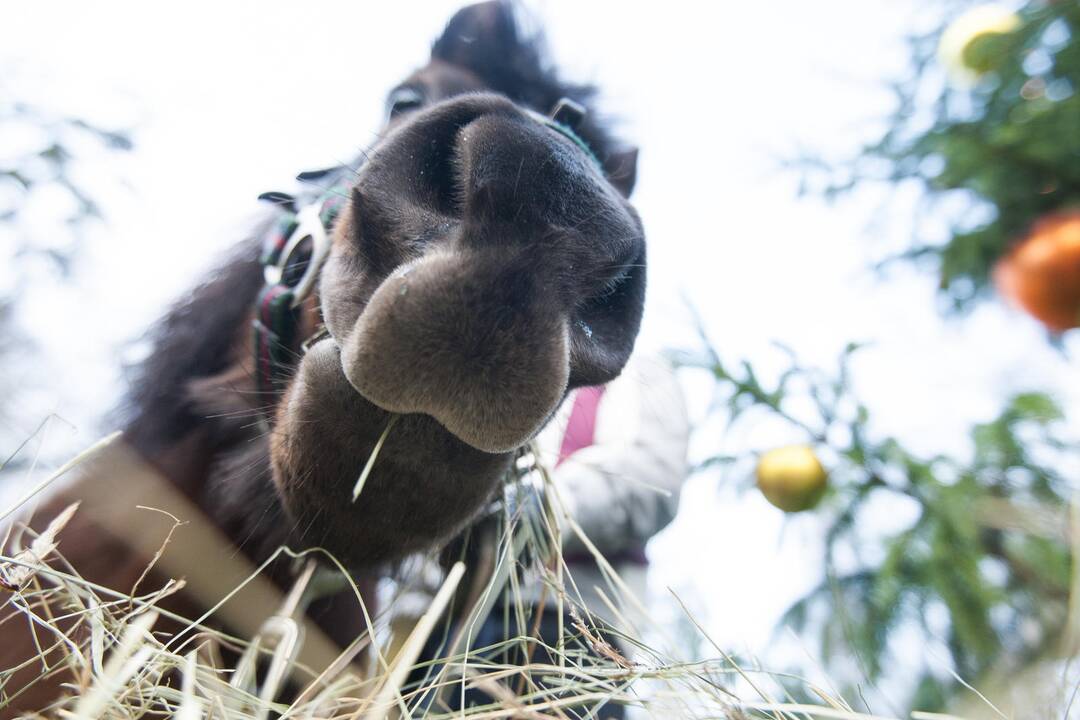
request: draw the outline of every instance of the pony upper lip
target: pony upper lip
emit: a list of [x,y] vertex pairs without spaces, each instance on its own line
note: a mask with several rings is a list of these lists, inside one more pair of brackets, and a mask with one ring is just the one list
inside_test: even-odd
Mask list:
[[390,412],[428,414],[462,441],[485,452],[500,453],[514,449],[534,435],[561,400],[566,389],[569,370],[568,322],[565,314],[548,305],[539,285],[524,288],[514,274],[528,269],[510,269],[488,251],[461,249],[455,252],[434,252],[411,264],[407,277],[395,274],[381,284],[342,342],[341,364],[348,382],[368,401]]

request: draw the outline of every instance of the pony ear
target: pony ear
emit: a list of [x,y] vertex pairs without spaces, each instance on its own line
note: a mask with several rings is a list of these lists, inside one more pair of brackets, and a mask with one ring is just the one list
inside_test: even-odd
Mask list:
[[610,152],[603,163],[603,169],[609,181],[624,197],[629,198],[636,184],[638,148],[632,147]]
[[432,47],[432,58],[444,61],[475,72],[505,63],[514,56],[521,45],[512,2],[505,0],[493,0],[464,7],[453,15],[442,34]]

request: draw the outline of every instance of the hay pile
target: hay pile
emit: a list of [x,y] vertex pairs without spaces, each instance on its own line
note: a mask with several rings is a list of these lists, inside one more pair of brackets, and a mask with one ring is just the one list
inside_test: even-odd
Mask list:
[[[39,534],[10,524],[0,558],[0,635],[30,627],[37,643],[38,656],[13,668],[0,668],[0,716],[9,715],[19,698],[40,684],[61,683],[64,695],[39,711],[44,717],[133,718],[148,716],[258,720],[268,718],[373,719],[400,717],[488,719],[602,717],[616,704],[625,706],[630,717],[681,718],[868,718],[833,693],[802,679],[741,665],[708,638],[692,616],[687,618],[713,650],[713,657],[691,660],[679,656],[678,645],[652,624],[640,602],[562,510],[557,493],[543,469],[532,465],[523,473],[526,501],[496,517],[488,560],[453,564],[420,620],[407,629],[394,620],[398,597],[410,589],[399,584],[373,617],[364,609],[366,630],[327,667],[308,667],[297,660],[303,643],[302,610],[328,578],[358,589],[327,554],[318,549],[296,554],[283,547],[277,554],[296,558],[297,584],[253,637],[235,638],[214,627],[214,609],[193,620],[163,610],[162,601],[184,587],[182,578],[132,593],[94,585],[63,558],[64,526],[79,509],[73,505]],[[608,586],[595,589],[605,608],[586,608],[559,550],[561,532],[577,533],[605,572]],[[546,646],[531,636],[535,620],[519,593],[524,582],[540,577],[545,593],[568,610],[559,646]],[[475,632],[504,587],[514,607],[511,639],[491,647],[473,647]],[[482,688],[491,702],[453,711],[447,699],[469,687]],[[416,663],[423,646],[433,636],[440,640],[442,662]],[[820,698],[819,705],[798,704],[784,688],[800,683],[806,696]],[[501,652],[513,650],[530,660],[523,664],[500,662]],[[455,624],[439,621],[456,601]]]

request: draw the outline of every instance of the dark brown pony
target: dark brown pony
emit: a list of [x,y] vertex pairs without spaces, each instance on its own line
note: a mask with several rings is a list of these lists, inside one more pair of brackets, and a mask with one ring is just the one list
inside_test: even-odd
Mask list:
[[[543,427],[571,388],[610,382],[626,364],[639,328],[645,287],[645,246],[641,223],[626,199],[634,183],[636,152],[617,145],[592,110],[593,87],[563,83],[545,62],[539,37],[524,37],[508,2],[489,2],[458,11],[433,47],[430,61],[391,92],[386,130],[348,174],[321,176],[317,193],[336,181],[345,202],[331,232],[331,250],[314,293],[299,310],[297,338],[318,338],[296,354],[278,385],[263,387],[251,341],[256,299],[265,284],[261,240],[278,219],[276,211],[226,263],[171,310],[152,332],[152,352],[136,370],[124,420],[126,438],[142,456],[192,499],[249,559],[260,561],[279,545],[325,547],[359,575],[374,576],[410,552],[437,547],[462,530],[495,495],[516,451]],[[84,570],[98,582],[126,588],[143,560],[116,550],[107,566]],[[343,642],[358,628],[323,607],[322,625]],[[564,97],[588,111],[563,116],[570,129],[544,119]],[[69,529],[63,548],[94,547],[90,528]],[[377,442],[386,437],[357,501],[352,491]]]

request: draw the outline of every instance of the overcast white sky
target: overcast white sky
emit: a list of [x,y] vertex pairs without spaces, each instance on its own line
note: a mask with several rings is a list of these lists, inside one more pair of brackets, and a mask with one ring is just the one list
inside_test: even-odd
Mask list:
[[[916,16],[914,4],[898,0],[612,3],[549,0],[529,4],[546,22],[554,54],[572,77],[601,83],[627,137],[642,146],[637,200],[650,241],[650,308],[644,338],[652,346],[689,338],[683,295],[695,303],[721,353],[776,367],[771,341],[783,341],[808,360],[827,365],[849,339],[874,341],[856,365],[857,381],[883,433],[894,433],[922,451],[965,451],[967,426],[991,416],[1008,393],[1032,387],[1054,389],[1070,408],[1080,408],[1080,390],[1074,380],[1078,342],[1070,337],[1064,354],[1050,350],[1034,322],[993,304],[962,320],[943,320],[935,309],[933,277],[905,271],[884,285],[866,269],[871,257],[905,239],[903,214],[875,224],[878,198],[868,195],[835,207],[795,197],[796,178],[778,170],[778,161],[801,146],[840,152],[871,133],[891,105],[882,80],[903,67],[902,34]],[[27,298],[24,322],[35,329],[55,381],[43,401],[79,425],[79,434],[50,441],[85,446],[98,430],[91,422],[116,399],[118,351],[241,233],[259,191],[290,188],[297,170],[335,164],[370,142],[382,118],[384,92],[419,63],[457,2],[190,2],[179,4],[39,0],[9,8],[0,31],[1,90],[100,120],[136,124],[137,148],[129,159],[92,163],[86,171],[109,188],[109,233],[95,239],[72,286],[43,286]],[[778,613],[816,578],[820,529],[813,517],[787,522],[753,492],[740,498],[705,474],[686,487],[678,521],[652,546],[655,586],[675,588],[703,616],[717,641],[763,651]],[[751,426],[733,438],[747,449],[793,438]],[[720,429],[695,443],[699,455],[716,447]],[[692,404],[699,413],[705,403],[695,390]]]

